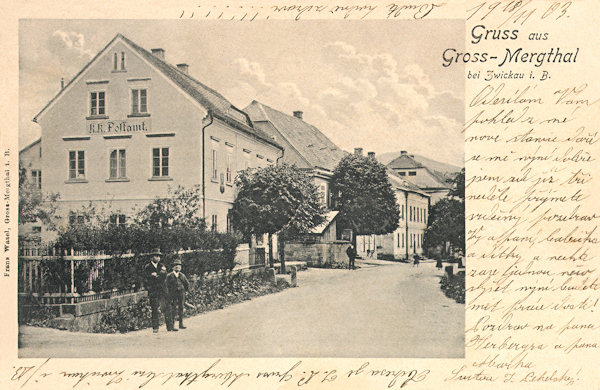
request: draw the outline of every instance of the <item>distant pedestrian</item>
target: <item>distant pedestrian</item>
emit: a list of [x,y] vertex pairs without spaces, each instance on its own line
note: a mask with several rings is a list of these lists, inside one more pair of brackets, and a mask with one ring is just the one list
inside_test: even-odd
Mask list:
[[186,329],[183,323],[183,310],[185,299],[185,294],[189,287],[189,283],[185,275],[182,271],[181,273],[182,265],[181,261],[177,259],[173,263],[173,271],[166,276],[166,284],[168,300],[167,331],[178,331],[174,326],[176,313],[179,319],[179,329]]
[[166,294],[164,284],[167,273],[166,268],[160,261],[161,259],[161,254],[158,248],[151,253],[151,261],[145,265],[143,272],[144,282],[150,303],[153,332],[157,333],[159,329],[160,317],[159,307],[164,315],[166,313]]
[[420,259],[418,255],[416,255],[414,256],[413,265],[414,267],[418,267],[419,265]]
[[436,268],[439,270],[441,270],[443,267],[441,258],[438,258],[436,262]]
[[355,269],[355,259],[357,254],[355,249],[353,245],[351,244],[350,244],[346,251],[346,253],[349,259],[349,269]]
[[366,252],[366,256],[368,259],[371,255],[371,250],[369,249],[368,248]]

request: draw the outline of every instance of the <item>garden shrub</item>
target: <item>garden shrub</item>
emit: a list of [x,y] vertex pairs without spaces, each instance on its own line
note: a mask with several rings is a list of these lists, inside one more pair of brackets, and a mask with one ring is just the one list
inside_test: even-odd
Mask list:
[[[228,273],[212,278],[198,278],[195,282],[191,280],[190,290],[186,295],[186,302],[194,306],[195,308],[185,307],[185,317],[218,309],[259,296],[277,292],[289,287],[289,283],[284,280],[278,280],[276,284],[272,283],[267,273],[246,275],[241,273]],[[149,302],[147,298],[132,306],[111,309],[103,314],[93,331],[97,333],[107,333],[126,332],[151,327],[151,312]]]
[[38,306],[26,305],[21,306],[20,304],[18,314],[18,323],[32,326],[45,327],[49,326],[51,320],[57,317],[56,313],[49,307],[40,305]]
[[458,303],[465,303],[465,272],[461,271],[454,275],[450,278],[446,275],[443,276],[440,281],[441,287],[447,297],[454,299]]

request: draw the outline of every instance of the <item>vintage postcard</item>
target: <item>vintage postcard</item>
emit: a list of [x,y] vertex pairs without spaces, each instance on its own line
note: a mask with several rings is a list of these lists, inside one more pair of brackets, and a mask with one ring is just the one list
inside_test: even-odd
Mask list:
[[598,249],[597,170],[600,87],[595,81],[599,41],[592,32],[596,2],[499,1],[495,2],[320,4],[106,3],[103,9],[86,9],[67,1],[48,7],[40,3],[12,6],[4,17],[4,95],[1,102],[6,121],[2,130],[3,210],[3,346],[0,379],[3,388],[273,388],[461,388],[554,388],[597,389],[600,382],[594,362],[598,356]]

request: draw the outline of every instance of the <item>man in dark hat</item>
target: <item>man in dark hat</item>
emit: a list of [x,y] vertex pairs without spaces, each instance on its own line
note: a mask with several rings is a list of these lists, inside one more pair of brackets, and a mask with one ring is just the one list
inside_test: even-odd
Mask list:
[[348,268],[351,269],[355,269],[355,259],[357,255],[356,251],[353,245],[351,244],[350,244],[346,251],[346,253],[349,259],[349,264]]
[[178,259],[173,262],[173,271],[168,274],[166,278],[166,285],[168,297],[168,307],[169,305],[167,320],[167,331],[178,331],[178,329],[174,328],[174,323],[176,312],[179,318],[179,329],[187,329],[183,324],[183,308],[185,300],[185,293],[189,287],[189,283],[185,275],[181,272],[182,266],[182,262]]
[[150,302],[152,321],[153,332],[157,334],[159,327],[159,306],[164,315],[166,311],[166,297],[164,284],[167,274],[166,267],[160,262],[161,258],[161,254],[159,249],[155,249],[150,255],[150,262],[144,266],[143,273],[145,285],[148,292],[148,297]]

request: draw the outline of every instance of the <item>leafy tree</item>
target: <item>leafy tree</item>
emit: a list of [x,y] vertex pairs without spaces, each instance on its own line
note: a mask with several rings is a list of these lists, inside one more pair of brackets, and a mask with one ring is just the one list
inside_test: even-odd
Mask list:
[[465,251],[465,202],[456,198],[443,198],[430,208],[428,226],[424,235],[424,246],[429,249],[441,246],[444,255],[448,245],[451,253],[455,250]]
[[50,194],[44,195],[37,185],[27,178],[27,169],[20,164],[19,169],[19,224],[39,221],[46,225],[50,229],[56,229],[56,201],[60,196],[57,194]]
[[383,234],[392,232],[398,227],[399,219],[399,211],[394,192],[387,176],[386,168],[374,158],[355,154],[351,154],[344,157],[335,168],[331,181],[331,188],[333,195],[334,210],[339,210],[338,225],[339,229],[352,229],[354,242],[356,235]]
[[[238,193],[230,213],[232,225],[247,239],[254,235],[269,234],[269,247],[271,249],[272,235],[278,233],[279,254],[281,265],[281,272],[285,272],[284,247],[284,242],[307,232],[324,221],[325,209],[319,200],[317,190],[312,181],[304,172],[292,165],[283,164],[270,166],[258,169],[247,169],[239,174],[236,179]],[[272,257],[270,256],[272,266]]]
[[464,202],[465,196],[465,170],[463,167],[459,174],[458,172],[452,181],[453,187],[449,193],[449,196],[454,197],[461,198]]
[[428,225],[424,235],[424,246],[430,250],[437,247],[441,247],[443,256],[448,248],[451,254],[455,249],[465,253],[465,172],[464,167],[455,177],[453,181],[453,187],[450,191],[447,198],[442,199],[434,205],[430,207]]

